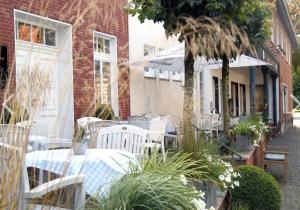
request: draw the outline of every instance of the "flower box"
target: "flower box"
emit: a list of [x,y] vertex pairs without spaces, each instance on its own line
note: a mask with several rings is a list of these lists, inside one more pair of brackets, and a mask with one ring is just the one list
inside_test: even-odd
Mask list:
[[239,151],[250,151],[254,148],[253,147],[252,141],[250,136],[244,135],[237,135],[236,138],[236,149]]

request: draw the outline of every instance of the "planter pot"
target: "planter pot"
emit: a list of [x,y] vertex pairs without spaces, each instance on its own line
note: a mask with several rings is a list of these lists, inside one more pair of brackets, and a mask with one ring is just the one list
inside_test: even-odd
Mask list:
[[251,141],[251,138],[249,136],[241,135],[237,135],[236,138],[236,149],[239,151],[251,151],[253,149],[253,145]]
[[80,142],[75,142],[73,145],[72,150],[73,148],[73,154],[76,155],[85,155],[87,150],[88,144],[88,142],[86,141],[78,141]]
[[213,182],[209,181],[199,181],[193,180],[193,184],[195,188],[199,191],[201,191],[205,194],[204,196],[204,200],[206,204],[206,208],[214,207],[216,203],[216,190],[217,192],[216,186]]

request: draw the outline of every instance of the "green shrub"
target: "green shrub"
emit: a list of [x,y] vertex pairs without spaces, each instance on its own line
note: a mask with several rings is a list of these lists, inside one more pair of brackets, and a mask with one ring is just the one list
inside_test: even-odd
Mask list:
[[281,199],[281,195],[280,188],[276,180],[272,176],[261,169],[253,166],[239,166],[236,171],[242,176],[239,179],[240,187],[231,190],[232,194],[232,198],[233,204],[239,204],[247,206],[252,210],[280,210]]
[[115,116],[112,108],[111,105],[105,104],[100,104],[96,109],[94,116],[95,117],[99,118],[103,120],[115,120]]
[[145,164],[142,171],[133,169],[132,173],[128,174],[121,179],[112,184],[106,196],[97,195],[86,204],[86,209],[91,210],[142,210],[147,210],[151,209],[155,210],[168,209],[180,209],[191,210],[198,209],[194,201],[194,200],[199,198],[199,193],[190,186],[184,183],[182,179],[182,175],[186,176],[188,175],[199,176],[201,172],[201,168],[197,167],[198,165],[197,161],[192,160],[189,155],[180,153],[168,158],[165,163],[161,155],[156,153],[149,158],[149,160],[145,160]]

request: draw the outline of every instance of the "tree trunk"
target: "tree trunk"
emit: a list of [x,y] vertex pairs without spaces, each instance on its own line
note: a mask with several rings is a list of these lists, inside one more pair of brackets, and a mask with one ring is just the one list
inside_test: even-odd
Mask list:
[[223,56],[222,59],[223,63],[222,68],[222,87],[223,105],[223,117],[224,133],[226,137],[229,137],[230,135],[230,119],[229,100],[229,59],[227,56]]
[[193,118],[193,99],[194,79],[194,57],[191,51],[188,46],[190,46],[190,44],[186,43],[185,46],[185,58],[184,62],[185,70],[185,74],[184,93],[184,97],[183,118],[183,148],[187,148],[187,144],[191,141],[188,140],[193,136],[192,122]]

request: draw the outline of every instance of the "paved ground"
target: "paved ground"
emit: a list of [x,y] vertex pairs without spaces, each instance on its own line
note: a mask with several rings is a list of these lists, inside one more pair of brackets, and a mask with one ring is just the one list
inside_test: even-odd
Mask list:
[[274,175],[279,182],[281,187],[283,197],[281,209],[284,210],[300,210],[300,113],[295,115],[294,116],[294,123],[295,127],[291,129],[284,135],[279,138],[274,139],[269,143],[272,145],[286,145],[289,149],[289,155],[288,174],[285,180],[282,176],[283,172],[282,166],[272,166],[267,170],[273,175]]

